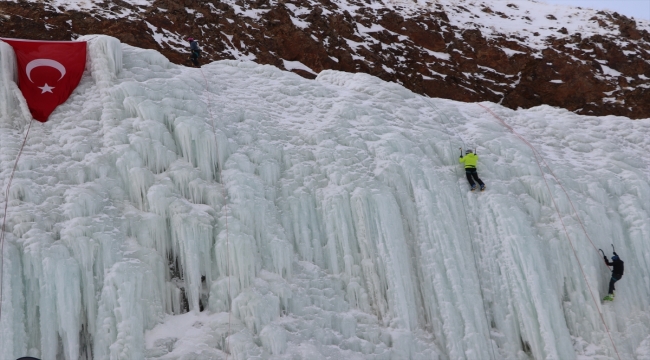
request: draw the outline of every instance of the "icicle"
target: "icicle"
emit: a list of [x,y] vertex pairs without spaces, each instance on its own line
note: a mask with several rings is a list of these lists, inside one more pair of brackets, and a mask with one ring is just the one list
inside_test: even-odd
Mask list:
[[273,325],[267,325],[260,333],[260,337],[263,348],[267,351],[272,355],[281,355],[285,353],[287,346],[287,333],[285,329],[279,326]]
[[3,278],[2,285],[2,317],[0,323],[0,359],[5,360],[13,360],[27,353],[28,337],[26,330],[26,325],[28,325],[24,310],[26,300],[24,296],[24,285],[22,281],[23,276],[21,266],[20,255],[19,251],[13,243],[14,238],[11,236],[7,236],[4,251],[5,251],[3,260],[0,264],[3,268],[2,274]]
[[122,71],[123,63],[122,45],[117,38],[104,35],[86,35],[78,38],[77,41],[84,41],[88,42],[88,54],[86,67],[92,75],[96,83],[102,88],[106,88],[112,84],[118,74]]
[[211,283],[212,273],[210,267],[211,261],[210,252],[213,242],[213,217],[208,213],[213,211],[206,206],[191,205],[185,201],[177,200],[169,205],[170,211],[172,242],[175,253],[179,256],[186,285],[185,290],[191,310],[199,310],[199,294],[202,283],[201,276],[207,276],[207,283]]
[[280,305],[279,298],[272,294],[262,295],[251,290],[245,290],[233,300],[232,309],[233,315],[240,319],[252,333],[259,334],[267,323],[268,324],[279,316]]
[[[0,121],[8,126],[13,127],[25,124],[31,120],[31,114],[28,108],[25,100],[17,85],[18,73],[16,66],[16,62],[15,53],[10,45],[0,40]],[[22,121],[17,121],[19,119]]]

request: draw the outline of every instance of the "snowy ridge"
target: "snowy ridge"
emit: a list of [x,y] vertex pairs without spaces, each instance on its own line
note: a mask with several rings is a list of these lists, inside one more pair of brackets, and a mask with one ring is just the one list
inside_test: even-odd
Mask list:
[[[601,25],[597,18],[605,19],[605,12],[592,9],[549,4],[533,0],[506,1],[452,0],[420,0],[416,1],[404,0],[376,0],[362,6],[355,0],[334,1],[338,9],[333,11],[340,14],[347,12],[353,14],[362,14],[370,9],[379,13],[384,9],[391,9],[407,17],[416,18],[421,15],[423,10],[433,12],[443,10],[448,16],[450,25],[463,29],[477,29],[488,39],[506,37],[518,44],[538,52],[548,48],[548,38],[569,38],[577,33],[585,38],[597,35],[606,36],[621,36],[620,29],[613,24]],[[288,4],[290,11],[297,16],[310,13],[310,9]],[[650,31],[650,21],[635,18],[638,29]],[[359,35],[367,40],[366,49],[377,41],[371,36],[362,36],[363,25],[359,24]],[[380,32],[385,30],[380,24],[372,24],[370,32]],[[618,44],[622,48],[626,48],[628,41],[621,39]],[[318,1],[308,0],[309,5],[318,7]],[[557,32],[564,27],[567,32]],[[329,11],[325,10],[322,15],[327,15]],[[260,20],[257,16],[251,15],[251,17]],[[504,47],[504,51],[511,50]]]
[[[139,17],[138,12],[151,6],[155,0],[121,0],[117,6],[112,2],[107,3],[103,0],[28,0],[25,2],[38,3],[45,3],[47,10],[59,13],[65,13],[69,11],[75,11],[93,13],[96,15],[110,19],[129,18],[134,19]],[[3,0],[3,2],[12,2],[17,3],[17,0]],[[108,5],[111,9],[106,9]]]
[[[34,125],[10,192],[0,340],[0,360],[31,354],[45,359],[226,359],[328,359],[614,359],[614,351],[595,307],[601,310],[622,358],[647,358],[650,328],[650,168],[648,162],[650,121],[611,117],[586,117],[546,106],[516,111],[483,102],[538,148],[570,195],[595,245],[607,250],[612,241],[626,264],[626,275],[617,285],[617,300],[609,304],[593,303],[550,198],[558,203],[590,285],[601,298],[607,290],[608,271],[582,231],[563,192],[552,180],[549,195],[530,149],[476,104],[426,98],[368,75],[323,70],[314,82],[267,65],[233,61],[214,62],[199,70],[173,65],[159,53],[123,45],[110,37],[90,37],[88,72],[69,100],[57,109],[47,123]],[[5,186],[26,126],[19,93],[2,91],[0,179]],[[469,193],[457,160],[461,139],[481,156],[479,172],[490,189],[484,193]],[[12,67],[3,65],[0,76],[12,77]],[[6,46],[1,43],[2,64],[8,64]]]
[[179,3],[173,0],[104,2],[99,0],[77,1],[43,0],[20,3],[0,0],[3,6],[0,22],[0,35],[7,37],[55,39],[76,39],[79,35],[99,32],[116,37],[127,44],[159,50],[175,64],[188,64],[186,39],[191,36],[198,40],[203,51],[202,61],[234,59],[273,65],[309,78],[327,69],[366,73],[403,85],[416,93],[468,102],[488,101],[498,103],[512,109],[533,107],[544,104],[561,107],[583,115],[617,115],[640,119],[650,117],[650,106],[646,100],[650,87],[650,22],[628,18],[611,12],[552,5],[530,0],[441,0],[435,1],[377,0],[360,2],[356,0],[223,1]]
[[[521,44],[540,50],[546,47],[541,40],[550,36],[559,38],[564,37],[570,37],[570,34],[581,33],[583,37],[589,37],[595,35],[609,35],[620,32],[615,26],[603,27],[594,19],[609,12],[600,11],[595,9],[556,4],[548,4],[541,1],[531,0],[506,1],[454,0],[413,1],[403,0],[385,0],[387,6],[404,8],[416,12],[422,9],[444,9],[450,14],[449,18],[452,25],[465,29],[475,28],[481,31],[484,36],[501,35],[514,35],[518,38],[526,38]],[[637,27],[650,31],[650,22],[644,19],[636,19]],[[568,35],[556,31],[563,27],[568,30]]]

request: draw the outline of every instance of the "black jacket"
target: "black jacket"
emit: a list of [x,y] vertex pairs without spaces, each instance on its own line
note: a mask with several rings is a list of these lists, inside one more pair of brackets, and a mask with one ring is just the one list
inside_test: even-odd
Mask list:
[[614,274],[622,276],[624,273],[624,263],[621,259],[614,260],[610,262],[607,258],[608,257],[604,257],[605,260],[608,266],[613,266],[612,274]]

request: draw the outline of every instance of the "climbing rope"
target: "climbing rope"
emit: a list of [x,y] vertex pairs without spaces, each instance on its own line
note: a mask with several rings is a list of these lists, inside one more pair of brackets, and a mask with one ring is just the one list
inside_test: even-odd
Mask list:
[[3,286],[3,282],[4,256],[5,232],[6,228],[6,222],[8,209],[9,193],[10,189],[17,166],[19,160],[22,153],[32,125],[34,119],[32,118],[29,123],[27,130],[14,164],[5,192],[5,200],[4,213],[1,230],[0,231],[0,324],[2,317],[2,304]]
[[537,159],[537,155],[541,161],[549,171],[549,172],[559,185],[565,194],[573,210],[576,215],[577,220],[586,236],[593,248],[597,251],[599,250],[595,245],[588,233],[567,191],[561,184],[558,178],[554,173],[551,167],[547,163],[543,157],[539,153],[534,146],[519,134],[509,125],[502,119],[491,110],[488,108],[480,104],[478,104],[494,117],[498,120],[515,135],[519,138],[531,148]]
[[516,136],[529,146],[533,152],[537,164],[539,168],[550,196],[572,250],[574,256],[577,261],[586,284],[604,326],[617,356],[619,360],[621,359],[620,355],[614,342],[610,331],[606,323],[598,302],[590,285],[589,284],[586,274],[579,259],[575,248],[562,217],[558,206],[553,196],[549,185],[541,165],[541,162],[543,162],[567,197],[585,234],[595,249],[599,251],[594,244],[588,234],[567,192],[539,152],[535,148],[534,146],[519,134],[501,118],[488,108],[483,105],[477,104],[480,106],[498,120]]
[[[484,315],[488,332],[488,345],[490,348],[492,358],[496,360],[497,358],[494,353],[491,337],[490,336],[491,332],[490,323],[485,306],[485,298],[481,284],[480,276],[478,273],[479,269],[478,262],[476,258],[476,253],[472,239],[476,238],[472,234],[468,213],[460,186],[457,187],[461,201],[466,222],[468,233],[470,237],[470,241],[469,241],[472,251],[474,264],[477,271],[477,276],[479,283],[479,288],[482,300],[483,310]],[[438,114],[441,118],[445,117],[449,121],[450,119],[426,98],[424,99]],[[452,136],[445,131],[451,152],[455,151],[451,141]],[[455,136],[459,138],[463,145],[467,148],[466,143],[458,133],[454,132]],[[455,166],[454,170],[456,177],[459,177],[458,170],[458,166]]]
[[[223,181],[223,167],[217,160],[219,167],[218,169],[219,173],[219,180],[222,185],[222,195],[224,199],[225,224],[226,230],[227,273],[228,281],[228,330],[226,338],[226,347],[228,350],[226,353],[226,360],[227,360],[230,351],[230,342],[231,326],[232,308],[231,304],[232,300],[231,285],[230,257],[229,244],[228,210],[228,204],[225,184]],[[202,69],[200,67],[200,71],[204,79],[208,102],[208,111],[210,115],[215,144],[217,144],[217,137],[214,117],[211,110],[211,98],[207,79]],[[217,155],[218,157],[218,150]]]

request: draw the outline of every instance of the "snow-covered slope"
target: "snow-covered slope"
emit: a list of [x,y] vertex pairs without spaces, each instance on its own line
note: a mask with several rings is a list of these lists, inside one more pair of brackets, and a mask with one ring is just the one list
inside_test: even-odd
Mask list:
[[[615,359],[650,358],[650,170],[648,163],[650,120],[581,116],[546,106],[516,112],[490,103],[474,104],[427,98],[365,74],[324,71],[314,80],[249,62],[221,61],[196,69],[175,66],[157,52],[123,45],[110,37],[91,38],[88,71],[77,90],[46,124],[34,123],[9,194],[8,230],[4,252],[0,359],[9,360],[28,354],[45,359],[506,359]],[[4,189],[27,126],[24,104],[12,81],[3,80],[0,90],[0,178]],[[612,242],[627,265],[614,303],[602,304],[610,274],[596,248],[610,249]],[[485,193],[470,193],[457,159],[459,147],[478,147],[480,175],[489,186]],[[535,146],[568,193],[571,203],[545,166],[542,174],[531,149],[481,106],[491,109]],[[11,50],[0,42],[2,79],[12,78]]]
[[362,72],[402,85],[419,94],[468,102],[491,101],[512,109],[529,108],[543,104],[561,107],[582,115],[618,115],[637,119],[650,118],[650,21],[625,17],[613,12],[548,4],[533,0],[506,1],[502,0],[267,0],[178,1],[174,0],[132,0],[120,1],[86,0],[0,0],[0,37],[61,40],[76,39],[79,35],[100,33],[117,37],[124,43],[160,51],[174,63],[189,65],[187,38],[191,36],[200,41],[203,62],[226,59],[249,60],[295,72],[307,78],[314,78],[323,70]]
[[[561,38],[570,38],[573,34],[580,33],[582,37],[591,37],[597,35],[606,36],[615,34],[622,35],[619,28],[610,23],[603,26],[596,19],[608,16],[609,11],[558,4],[549,4],[541,0],[525,0],[511,1],[489,0],[440,0],[430,1],[386,0],[386,4],[393,7],[397,6],[404,7],[412,11],[429,8],[441,8],[454,16],[449,16],[451,25],[466,29],[478,29],[486,36],[515,36],[515,41],[519,41],[523,45],[540,51],[547,48],[546,40],[550,37]],[[642,18],[635,18],[639,30],[650,31],[650,22]],[[567,29],[567,33],[557,32],[562,28]]]

